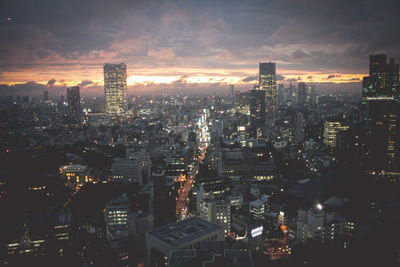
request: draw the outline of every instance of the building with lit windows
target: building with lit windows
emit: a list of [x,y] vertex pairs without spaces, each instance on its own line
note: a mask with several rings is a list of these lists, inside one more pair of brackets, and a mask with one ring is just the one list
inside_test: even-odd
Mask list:
[[111,247],[119,247],[124,246],[125,242],[129,240],[128,215],[130,207],[130,202],[128,197],[125,193],[118,197],[113,199],[107,203],[105,210],[105,219],[107,235],[107,239],[109,240]]
[[123,62],[119,64],[104,64],[104,85],[106,108],[106,113],[113,116],[116,116],[128,114],[127,95],[127,73],[126,66]]
[[72,182],[72,183],[83,184],[89,182],[89,176],[87,175],[88,167],[89,166],[81,165],[65,165],[59,169],[61,175],[65,176],[66,180]]
[[369,141],[367,143],[367,147],[370,153],[371,161],[370,167],[371,167],[380,172],[382,170],[386,172],[395,174],[400,176],[400,104],[396,101],[394,97],[367,97],[367,114],[366,127]]
[[335,148],[336,146],[336,141],[337,135],[339,131],[344,131],[348,129],[349,127],[350,126],[343,125],[343,123],[339,121],[326,121],[324,124],[324,144],[329,147],[331,148]]
[[78,114],[82,112],[80,101],[80,88],[77,86],[73,86],[75,87],[68,88],[67,91],[67,100],[70,114],[71,113]]
[[254,201],[249,202],[249,212],[252,216],[254,219],[259,220],[263,219],[265,214],[265,203],[259,199]]
[[229,235],[230,231],[230,220],[231,222],[230,213],[230,208],[229,204],[224,201],[207,198],[200,201],[200,218],[216,224],[221,225],[224,229],[225,237]]
[[[327,211],[323,205],[319,203],[307,210],[301,209],[298,210],[298,217],[296,222],[297,228],[296,238],[297,242],[305,244],[311,240],[320,242],[322,243],[335,241],[339,241],[341,242],[345,240],[347,228],[346,227],[347,224],[345,218],[336,213],[332,211]],[[354,223],[353,226],[354,229]]]
[[142,177],[142,167],[141,163],[136,160],[117,158],[115,158],[112,165],[112,172],[113,180],[125,183],[137,183],[141,185],[143,184]]
[[259,90],[265,91],[265,101],[266,115],[266,119],[269,124],[273,122],[275,116],[276,108],[276,68],[275,63],[270,62],[264,63],[259,62]]
[[400,101],[400,94],[399,71],[399,64],[394,63],[394,58],[391,58],[387,63],[387,56],[383,54],[377,54],[375,55],[370,55],[369,68],[369,76],[363,78],[362,87],[362,101],[361,110],[363,113],[363,119],[366,120],[367,99],[371,97],[394,97],[396,101]]

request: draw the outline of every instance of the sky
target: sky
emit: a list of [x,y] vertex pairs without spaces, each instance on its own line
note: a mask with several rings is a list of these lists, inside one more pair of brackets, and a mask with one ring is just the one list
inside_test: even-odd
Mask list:
[[175,1],[151,0],[138,1],[132,0],[35,0],[0,0],[0,95],[41,95],[45,89],[54,97],[64,94],[67,86],[80,85],[82,95],[103,95],[103,64],[124,62],[127,66],[129,94],[134,95],[169,93],[195,94],[199,93],[228,92],[229,84],[234,84],[237,90],[251,89],[257,80],[259,62],[276,61],[278,82],[300,81],[314,84],[321,90],[361,91],[361,79],[368,74],[368,58],[370,54],[384,53],[400,62],[400,21],[399,17],[400,1],[396,0],[365,1],[319,0],[179,0]]

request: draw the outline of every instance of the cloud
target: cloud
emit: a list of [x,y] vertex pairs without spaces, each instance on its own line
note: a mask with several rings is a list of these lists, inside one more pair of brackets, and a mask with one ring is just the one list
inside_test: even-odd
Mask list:
[[339,78],[342,76],[340,75],[335,75],[331,74],[333,75],[328,75],[326,78],[327,80],[335,78]]
[[276,75],[276,79],[277,81],[281,81],[285,80],[285,77],[279,74]]
[[[40,96],[44,93],[42,92],[49,89],[47,85],[41,84],[39,84],[33,81],[29,81],[29,82],[19,84],[9,85],[4,84],[0,84],[0,96],[17,95],[23,95]],[[66,87],[54,86],[50,88],[52,89],[49,93],[50,95],[55,93],[58,94],[64,91]]]
[[47,82],[47,86],[53,86],[55,84],[56,80],[54,79],[52,79]]
[[[29,81],[46,84],[49,80],[63,80],[69,85],[88,80],[95,82],[102,80],[102,64],[126,62],[129,75],[148,75],[153,72],[178,77],[190,72],[190,76],[216,73],[220,77],[237,76],[238,80],[246,84],[257,71],[257,63],[266,60],[276,61],[278,72],[286,76],[292,73],[320,72],[326,75],[333,73],[368,73],[368,57],[371,53],[384,52],[400,61],[400,42],[398,13],[400,1],[388,0],[383,5],[377,1],[349,1],[341,0],[313,1],[309,0],[293,1],[260,1],[256,0],[240,1],[178,1],[174,0],[124,1],[114,1],[112,5],[103,0],[39,1],[20,0],[16,1],[5,1],[0,10],[1,17],[14,16],[15,22],[0,27],[0,36],[8,36],[0,44],[0,83],[23,84]],[[181,80],[176,83],[183,87],[187,81]],[[94,84],[87,84],[83,90],[89,90]],[[216,79],[207,79],[214,84]]]
[[245,83],[250,82],[257,80],[259,78],[256,76],[249,76],[247,77],[243,79],[242,78],[242,82],[247,82]]
[[93,84],[93,81],[87,80],[86,80],[82,81],[82,82],[78,84],[78,86],[82,87],[86,87],[85,86]]
[[301,50],[297,50],[293,52],[291,56],[292,60],[301,60],[306,59],[311,57],[312,56],[306,53]]

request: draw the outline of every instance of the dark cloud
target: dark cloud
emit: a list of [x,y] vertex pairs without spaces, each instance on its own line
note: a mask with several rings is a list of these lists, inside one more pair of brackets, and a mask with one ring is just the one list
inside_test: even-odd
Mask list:
[[341,75],[335,75],[331,74],[333,75],[329,75],[324,79],[330,80],[328,79],[337,78],[341,77]]
[[55,84],[56,80],[54,79],[52,79],[47,82],[47,86],[53,86]]
[[276,79],[277,81],[281,81],[285,80],[285,77],[279,74],[276,75]]
[[242,81],[247,83],[248,82],[256,81],[258,78],[257,76],[249,76],[243,79],[242,80]]
[[312,56],[306,53],[301,50],[297,50],[292,53],[291,58],[294,60],[299,60],[306,59],[311,57]]
[[[39,84],[33,81],[32,81],[21,84],[9,85],[4,84],[0,84],[0,96],[17,95],[25,95],[40,96],[44,93],[42,92],[49,89],[47,85]],[[52,89],[50,93],[61,93],[64,89],[65,91],[65,87],[54,86],[56,87],[52,87]]]

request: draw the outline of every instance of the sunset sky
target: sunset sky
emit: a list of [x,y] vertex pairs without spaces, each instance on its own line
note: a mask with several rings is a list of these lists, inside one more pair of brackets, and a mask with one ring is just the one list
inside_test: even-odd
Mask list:
[[50,96],[59,96],[67,86],[80,85],[82,95],[103,95],[103,64],[124,62],[127,66],[129,94],[152,94],[170,92],[192,93],[205,92],[226,92],[229,84],[234,84],[239,91],[249,89],[257,80],[258,62],[273,61],[277,66],[278,80],[285,81],[293,80],[315,83],[319,89],[359,90],[362,77],[368,72],[368,56],[373,53],[385,53],[400,62],[400,36],[399,1],[283,0],[262,1],[244,0],[158,1],[146,0],[142,1],[126,0],[115,1],[95,0],[66,1],[56,0],[1,0],[0,5],[0,95],[21,94],[39,94],[48,88]]

